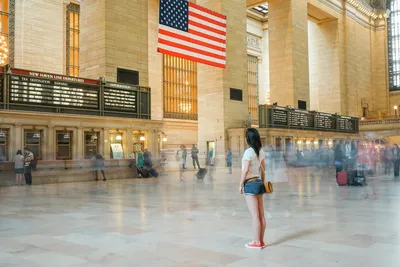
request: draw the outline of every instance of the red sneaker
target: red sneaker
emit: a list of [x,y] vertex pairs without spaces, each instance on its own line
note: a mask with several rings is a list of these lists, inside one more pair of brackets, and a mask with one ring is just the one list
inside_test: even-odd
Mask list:
[[255,241],[252,242],[245,245],[247,248],[255,248],[259,249],[263,248],[262,244],[260,243],[258,243]]

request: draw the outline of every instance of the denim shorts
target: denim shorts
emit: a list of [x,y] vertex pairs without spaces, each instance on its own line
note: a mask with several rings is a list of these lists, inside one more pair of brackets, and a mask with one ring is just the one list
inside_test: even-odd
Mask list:
[[244,184],[244,195],[253,195],[253,196],[257,195],[261,195],[265,193],[265,189],[264,184],[261,180],[262,179],[256,179],[258,180],[253,180],[249,181]]

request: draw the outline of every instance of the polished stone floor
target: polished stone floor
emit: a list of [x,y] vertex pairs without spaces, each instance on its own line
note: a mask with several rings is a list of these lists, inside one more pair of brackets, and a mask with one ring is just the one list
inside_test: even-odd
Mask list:
[[217,170],[214,180],[197,181],[193,177],[193,172],[186,172],[185,183],[179,183],[176,172],[156,179],[111,181],[0,188],[0,266],[57,267],[143,266],[194,267],[208,266],[213,267],[221,266],[240,267],[250,266],[285,267],[379,266],[396,267],[400,265],[400,182],[384,177],[370,178],[368,187],[337,187],[332,170],[294,169],[274,175],[275,193],[265,197],[265,208],[267,212],[267,229],[266,236],[268,247],[262,250],[245,249],[244,244],[252,239],[250,217],[243,198],[238,192],[238,170],[231,176],[225,174],[225,170]]

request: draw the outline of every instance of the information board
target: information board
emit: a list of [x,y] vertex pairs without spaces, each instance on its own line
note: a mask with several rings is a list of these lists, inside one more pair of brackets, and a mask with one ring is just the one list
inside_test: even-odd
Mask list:
[[313,111],[300,110],[296,109],[276,106],[260,106],[260,111],[265,112],[266,116],[261,114],[259,118],[268,118],[266,123],[260,121],[260,127],[280,128],[297,129],[321,131],[328,131],[352,133],[358,133],[359,126],[358,128],[359,119],[355,117],[343,116],[335,114],[324,113]]
[[104,106],[105,110],[124,111],[128,111],[134,113],[138,113],[138,97],[139,87],[127,85],[125,84],[107,83],[104,89]]
[[16,69],[11,69],[11,74],[9,77],[9,102],[11,103],[35,105],[46,105],[91,109],[99,109],[99,81],[95,80],[82,79],[73,77],[28,71]]

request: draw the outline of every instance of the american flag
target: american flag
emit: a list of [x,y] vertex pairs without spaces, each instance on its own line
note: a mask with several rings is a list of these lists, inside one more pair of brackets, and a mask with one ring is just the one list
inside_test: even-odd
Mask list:
[[158,52],[221,68],[225,68],[226,64],[226,16],[217,13],[185,0],[160,0],[158,42]]

